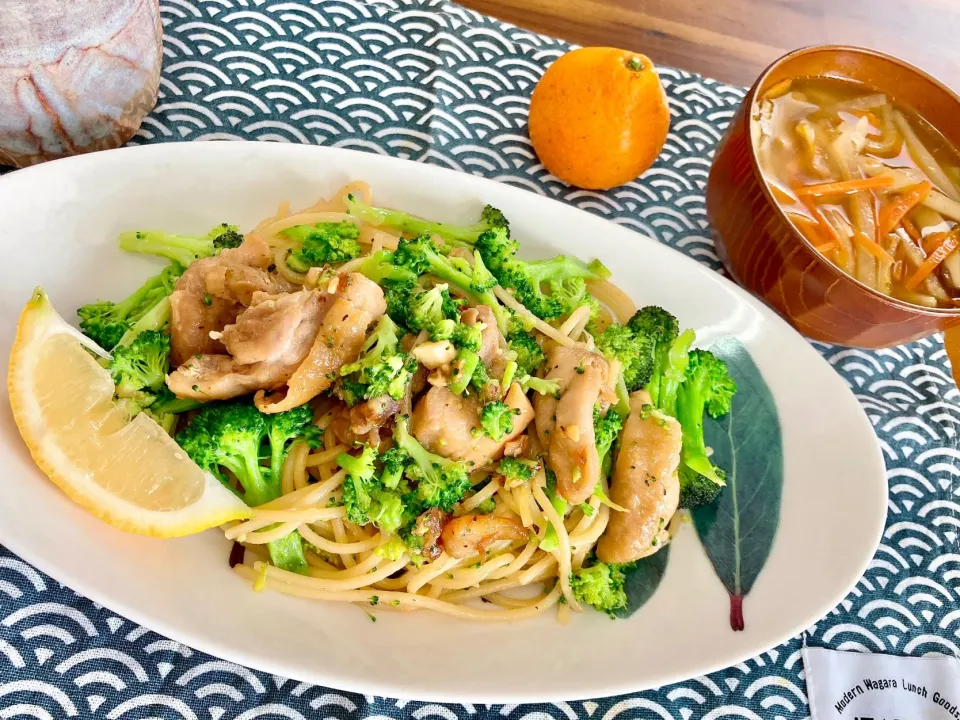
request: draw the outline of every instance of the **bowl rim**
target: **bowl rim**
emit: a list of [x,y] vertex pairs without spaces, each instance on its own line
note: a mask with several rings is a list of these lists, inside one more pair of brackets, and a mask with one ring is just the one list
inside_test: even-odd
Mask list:
[[776,215],[784,221],[791,231],[821,264],[826,266],[837,277],[850,281],[861,289],[881,302],[902,310],[933,317],[960,317],[960,308],[930,308],[913,304],[883,293],[861,282],[822,256],[804,234],[798,230],[774,196],[759,164],[754,142],[754,125],[752,120],[760,88],[768,76],[783,63],[798,57],[816,52],[828,51],[847,52],[872,56],[897,64],[929,81],[952,98],[960,111],[960,96],[944,83],[929,73],[909,62],[884,52],[859,46],[836,44],[802,46],[777,58],[764,69],[744,96],[743,106],[747,114],[746,121],[749,140],[749,156],[752,168],[759,180],[763,194],[774,209]]

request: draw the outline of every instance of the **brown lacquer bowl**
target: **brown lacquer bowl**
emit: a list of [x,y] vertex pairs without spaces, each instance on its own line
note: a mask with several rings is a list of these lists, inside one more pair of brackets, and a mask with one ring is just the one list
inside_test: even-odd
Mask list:
[[729,272],[740,284],[767,302],[800,332],[812,339],[846,345],[873,348],[894,346],[952,328],[960,328],[960,309],[934,309],[916,306],[880,293],[858,282],[821,256],[781,211],[762,177],[755,151],[752,117],[757,113],[758,100],[770,87],[785,79],[820,76],[857,80],[871,86],[915,110],[938,129],[952,143],[960,147],[960,97],[926,73],[898,59],[871,50],[839,46],[824,46],[798,50],[775,61],[752,86],[717,149],[707,187],[706,202],[720,257]]

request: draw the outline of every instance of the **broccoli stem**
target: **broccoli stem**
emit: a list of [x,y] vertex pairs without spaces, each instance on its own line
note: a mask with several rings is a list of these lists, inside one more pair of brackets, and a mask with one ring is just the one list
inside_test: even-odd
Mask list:
[[518,364],[514,361],[509,361],[505,367],[503,376],[501,382],[501,387],[504,393],[508,391],[512,383],[518,368]]
[[393,252],[382,250],[366,258],[358,268],[359,272],[377,284],[381,284],[386,280],[402,282],[412,282],[416,281],[416,275],[405,268],[398,267],[392,264]]
[[247,505],[254,507],[270,502],[280,496],[280,487],[266,481],[259,463],[258,450],[245,453],[240,458],[224,457],[221,461],[240,481],[244,491],[242,496]]
[[681,460],[684,465],[720,485],[725,485],[725,479],[720,471],[711,461],[707,454],[703,432],[703,420],[708,388],[704,384],[709,381],[702,372],[681,385],[677,393],[676,406],[676,418],[680,422],[682,434]]
[[211,255],[213,251],[213,243],[212,239],[171,234],[160,231],[128,231],[120,234],[120,248],[128,252],[154,255],[167,258],[179,263],[185,267],[191,264],[194,260]]
[[160,330],[169,324],[171,313],[171,307],[169,296],[165,296],[144,314],[126,331],[117,344],[122,347],[129,344],[141,333],[148,330]]
[[171,414],[175,415],[195,410],[206,404],[191,398],[179,398],[171,394],[169,395],[163,395],[155,402],[151,406],[151,411],[157,414]]
[[425,476],[433,476],[437,474],[433,464],[438,457],[431,453],[409,432],[408,423],[405,417],[401,417],[394,427],[395,441],[400,448],[407,453]]
[[458,360],[455,366],[455,370],[454,377],[448,388],[456,395],[462,395],[468,386],[472,378],[478,367],[480,360],[479,355],[471,350],[464,349],[460,351]]
[[352,194],[347,197],[347,212],[356,218],[374,225],[392,227],[413,235],[428,234],[436,234],[449,239],[469,243],[474,242],[479,235],[490,227],[489,208],[484,211],[484,216],[478,223],[468,226],[451,225],[423,219],[405,212],[386,208],[373,207],[364,203]]
[[[303,575],[308,574],[309,567],[304,554],[302,538],[295,529],[283,538],[269,542],[267,546],[272,563],[278,568]],[[275,526],[265,529],[271,529]]]
[[[664,354],[662,370],[655,371],[656,395],[654,399],[654,390],[650,391],[653,404],[671,416],[676,417],[677,413],[676,401],[678,388],[684,380],[689,360],[689,351],[695,338],[695,332],[689,329],[681,333]],[[651,386],[655,385],[652,380]]]
[[617,403],[612,409],[625,421],[630,411],[629,395],[625,381],[624,374],[621,372],[618,378],[615,390],[616,390]]

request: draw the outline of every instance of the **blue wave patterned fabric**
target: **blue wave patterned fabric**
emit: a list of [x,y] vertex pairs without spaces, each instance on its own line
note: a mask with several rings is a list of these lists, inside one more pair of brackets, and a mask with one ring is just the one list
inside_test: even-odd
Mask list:
[[[703,194],[713,148],[743,96],[743,90],[673,69],[660,69],[673,114],[671,133],[657,165],[639,181],[602,194],[569,188],[550,176],[536,160],[526,136],[527,99],[544,68],[571,46],[435,0],[161,0],[165,54],[159,104],[146,120],[134,144],[213,138],[238,138],[333,145],[435,163],[513,184],[557,199],[635,229],[719,269],[706,220]],[[738,718],[807,718],[800,637],[728,670],[650,692],[595,701],[532,706],[445,706],[361,696],[283,679],[221,661],[166,639],[79,596],[0,548],[0,717],[213,720],[267,718],[528,718]],[[878,352],[817,346],[858,395],[882,442],[891,490],[887,528],[873,563],[848,598],[806,633],[808,642],[833,648],[909,654],[959,654],[960,608],[960,505],[957,462],[958,391],[954,389],[939,338]]]

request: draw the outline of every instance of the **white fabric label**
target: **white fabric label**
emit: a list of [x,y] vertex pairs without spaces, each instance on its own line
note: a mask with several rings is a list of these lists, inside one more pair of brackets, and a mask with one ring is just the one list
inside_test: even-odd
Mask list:
[[960,720],[960,659],[942,656],[908,657],[831,650],[805,647],[802,651],[812,720]]

